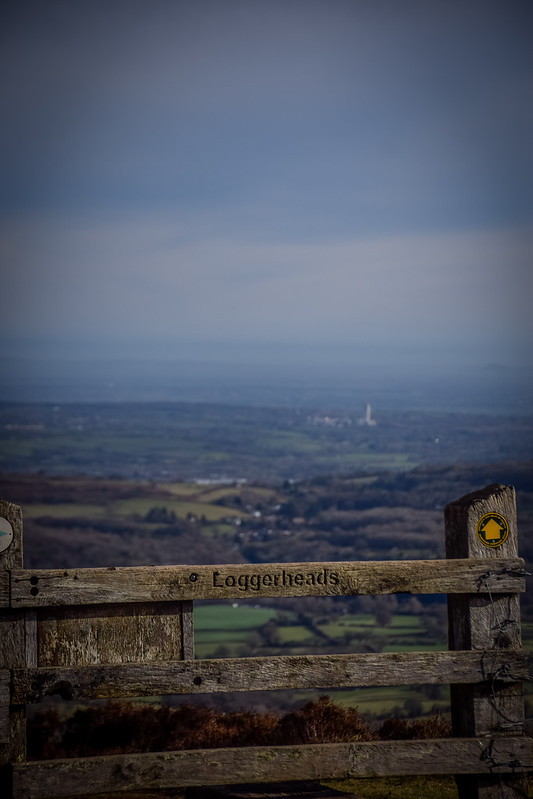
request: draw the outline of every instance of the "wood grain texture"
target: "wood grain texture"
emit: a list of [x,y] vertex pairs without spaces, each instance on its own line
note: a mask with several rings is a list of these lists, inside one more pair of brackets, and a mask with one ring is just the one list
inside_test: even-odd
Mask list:
[[181,609],[182,655],[182,659],[194,659],[195,655],[194,632],[194,622],[193,603],[189,601],[185,601],[181,603]]
[[35,703],[50,695],[57,695],[70,700],[181,694],[192,694],[268,690],[356,687],[461,683],[472,683],[485,680],[505,683],[528,677],[529,658],[526,652],[467,652],[432,652],[291,656],[194,660],[166,663],[140,663],[117,666],[89,666],[81,668],[44,668],[13,671],[13,701],[19,703]]
[[10,728],[10,722],[9,715],[11,700],[10,694],[11,692],[11,674],[9,670],[0,670],[0,743],[5,744],[9,742]]
[[[516,498],[514,487],[498,484],[490,485],[479,491],[467,495],[447,505],[445,509],[445,533],[448,558],[482,558],[486,560],[500,560],[518,556],[518,550]],[[501,546],[487,547],[480,540],[476,531],[478,521],[484,514],[495,512],[505,517],[509,525],[509,536]]]
[[[515,492],[513,487],[496,484],[466,496],[447,506],[445,510],[446,553],[451,563],[460,558],[483,558],[487,565],[487,575],[497,572],[506,558],[515,556],[518,551]],[[492,591],[487,594],[473,596],[467,594],[448,596],[449,635],[449,649],[498,650],[509,653],[521,648],[521,632],[519,598],[517,594],[497,595]],[[487,735],[503,732],[507,734],[521,734],[524,724],[524,705],[521,678],[516,674],[517,680],[513,684],[505,686],[491,682],[475,686],[451,684],[452,721],[454,734],[458,736]],[[524,795],[525,781],[523,777],[499,779],[485,779],[482,783],[474,778],[462,777],[457,779],[460,799],[501,799],[503,789],[506,797],[517,799]],[[507,521],[510,533],[504,543],[495,547],[485,545],[478,534],[479,523],[486,514],[497,514]]]
[[324,744],[302,746],[258,747],[187,751],[113,756],[79,759],[33,762],[13,767],[14,799],[45,799],[110,791],[150,790],[222,784],[261,783],[283,780],[326,779],[345,779],[383,775],[437,774],[448,773],[511,773],[518,768],[517,762],[531,768],[533,761],[533,741],[528,738],[510,738],[412,741]]
[[178,660],[182,658],[184,634],[182,622],[182,603],[156,603],[101,605],[77,607],[64,607],[38,611],[38,662],[40,666],[86,666],[91,665]]
[[112,569],[42,570],[13,570],[11,577],[11,601],[13,607],[42,607],[49,606],[212,599],[253,599],[273,597],[416,593],[512,593],[525,591],[524,562],[521,558],[501,559],[487,576],[487,563],[485,559],[367,562],[295,563],[287,564],[243,564],[216,566],[184,566],[128,567]]

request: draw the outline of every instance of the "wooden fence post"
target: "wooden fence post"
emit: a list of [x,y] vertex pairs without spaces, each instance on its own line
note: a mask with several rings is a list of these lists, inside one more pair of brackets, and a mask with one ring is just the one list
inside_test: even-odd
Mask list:
[[[449,644],[450,650],[468,650],[521,649],[519,594],[491,595],[490,588],[499,573],[498,559],[518,556],[516,509],[515,493],[513,486],[491,485],[480,491],[466,496],[448,505],[445,510],[446,558],[487,558],[487,572],[480,582],[480,589],[485,593],[448,595]],[[487,674],[487,680],[477,685],[451,685],[451,702],[453,735],[462,737],[485,736],[487,741],[483,756],[493,767],[494,773],[487,776],[456,776],[460,799],[516,799],[527,797],[527,781],[518,762],[515,774],[500,774],[497,763],[491,755],[491,735],[519,735],[523,733],[524,717],[522,682],[499,682],[497,674]]]
[[33,625],[34,611],[16,610],[10,609],[10,584],[9,573],[11,569],[21,568],[23,564],[22,519],[21,508],[9,502],[0,501],[0,792],[2,796],[11,797],[11,763],[24,761],[26,757],[26,729],[25,706],[10,706],[10,669],[27,667],[31,648],[31,629]]

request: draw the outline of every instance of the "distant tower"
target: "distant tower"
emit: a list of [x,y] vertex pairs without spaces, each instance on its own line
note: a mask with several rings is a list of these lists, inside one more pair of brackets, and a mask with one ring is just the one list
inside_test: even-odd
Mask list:
[[374,426],[378,423],[372,418],[371,411],[371,404],[367,402],[366,409],[366,413],[364,417],[359,420],[360,425]]

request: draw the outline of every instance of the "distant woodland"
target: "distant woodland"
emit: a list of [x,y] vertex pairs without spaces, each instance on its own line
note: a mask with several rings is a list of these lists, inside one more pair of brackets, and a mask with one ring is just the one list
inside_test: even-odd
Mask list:
[[373,409],[374,426],[364,424],[364,406],[349,413],[331,407],[313,411],[301,408],[267,408],[177,403],[69,404],[58,405],[0,403],[0,472],[66,476],[76,474],[139,480],[188,481],[198,478],[214,480],[246,480],[253,483],[277,485],[284,480],[302,481],[314,477],[363,473],[408,471],[419,465],[437,466],[464,463],[495,464],[505,461],[528,461],[533,459],[533,417],[464,413],[396,412]]
[[[522,556],[533,566],[533,463],[506,463],[486,465],[421,466],[408,472],[367,475],[322,477],[299,482],[285,481],[277,487],[238,483],[221,486],[187,483],[160,483],[84,477],[59,478],[42,475],[3,475],[1,495],[21,505],[25,513],[25,563],[29,568],[196,563],[269,562],[434,558],[444,555],[443,507],[450,501],[495,481],[516,486],[519,517],[519,538]],[[523,598],[524,609],[530,614],[529,594]]]

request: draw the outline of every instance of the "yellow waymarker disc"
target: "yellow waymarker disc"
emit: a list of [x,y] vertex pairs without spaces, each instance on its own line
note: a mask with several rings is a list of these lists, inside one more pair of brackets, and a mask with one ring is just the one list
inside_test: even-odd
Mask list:
[[479,539],[483,545],[492,548],[501,546],[507,540],[509,533],[509,525],[505,517],[500,514],[494,512],[483,515],[478,521],[476,531]]

